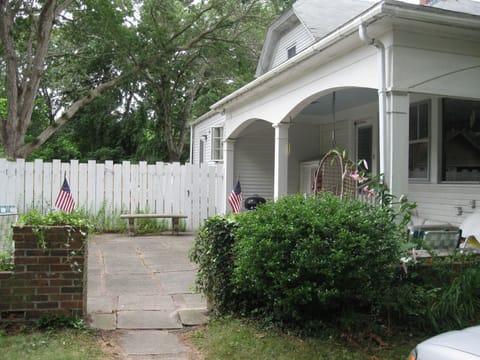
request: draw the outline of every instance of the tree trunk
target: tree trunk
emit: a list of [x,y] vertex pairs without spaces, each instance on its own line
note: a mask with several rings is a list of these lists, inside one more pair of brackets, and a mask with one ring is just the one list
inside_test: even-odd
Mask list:
[[23,147],[26,132],[31,123],[31,118],[40,81],[43,75],[43,68],[53,25],[56,15],[73,1],[67,1],[57,8],[57,0],[46,0],[38,17],[31,13],[32,22],[31,31],[24,61],[20,60],[15,41],[15,14],[11,4],[5,0],[0,0],[0,37],[2,41],[4,54],[6,77],[7,117],[1,120],[0,140],[4,147],[6,157],[15,158],[22,156],[18,149]]

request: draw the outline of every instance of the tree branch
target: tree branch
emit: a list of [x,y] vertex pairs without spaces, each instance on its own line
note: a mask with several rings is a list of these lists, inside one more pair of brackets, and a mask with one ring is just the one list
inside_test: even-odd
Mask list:
[[213,7],[211,6],[209,7],[208,7],[199,12],[191,22],[178,32],[171,37],[170,40],[172,42],[177,38],[187,31],[190,27],[191,28],[196,21],[201,18],[201,16],[207,12],[213,9]]
[[75,114],[84,106],[92,102],[102,94],[108,90],[114,87],[128,76],[138,72],[141,68],[136,67],[127,73],[109,81],[101,84],[89,92],[88,95],[74,102],[67,111],[63,113],[55,123],[49,126],[40,134],[36,138],[32,143],[25,144],[17,150],[17,157],[25,157],[45,143],[58,129],[72,119]]
[[58,5],[55,11],[54,17],[56,18],[57,17],[68,7],[75,1],[73,0],[65,0],[62,4]]

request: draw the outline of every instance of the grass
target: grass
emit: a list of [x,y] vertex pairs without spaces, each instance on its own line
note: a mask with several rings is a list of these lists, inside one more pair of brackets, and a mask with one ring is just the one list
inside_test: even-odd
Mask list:
[[92,331],[67,329],[69,330],[47,331],[20,331],[13,334],[8,334],[4,331],[0,330],[0,359],[45,360],[96,360],[105,359],[106,355],[102,350],[98,336]]
[[337,339],[300,338],[283,333],[277,330],[262,330],[254,324],[245,321],[234,319],[214,320],[207,326],[190,334],[189,339],[204,355],[206,360],[213,359],[254,359],[299,360],[326,359],[361,360],[384,359],[406,359],[410,351],[422,338],[407,335],[400,339],[388,340],[372,337],[367,341],[363,341],[359,344],[348,336],[345,335]]

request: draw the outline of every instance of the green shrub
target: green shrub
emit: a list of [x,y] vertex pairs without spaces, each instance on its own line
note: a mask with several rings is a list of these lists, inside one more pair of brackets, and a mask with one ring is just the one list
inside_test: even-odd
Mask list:
[[354,200],[342,200],[329,194],[325,194],[319,197],[287,196],[258,207],[256,211],[242,213],[238,218],[238,225],[235,229],[236,242],[234,248],[236,260],[233,278],[234,290],[243,301],[242,305],[247,313],[261,316],[280,323],[304,326],[308,323],[336,321],[343,316],[351,318],[352,314],[370,312],[373,307],[379,303],[385,289],[389,287],[393,279],[393,264],[398,263],[400,244],[405,233],[396,225],[390,209],[377,206],[370,206]]
[[205,293],[218,313],[236,312],[242,315],[253,316],[285,326],[300,328],[304,331],[317,331],[332,325],[341,330],[357,330],[365,325],[386,324],[392,329],[404,329],[432,333],[469,326],[480,321],[480,257],[457,254],[453,257],[426,259],[408,263],[408,272],[403,271],[399,260],[408,240],[398,215],[403,216],[401,211],[387,207],[365,205],[353,200],[342,200],[326,194],[320,197],[289,196],[260,206],[255,210],[228,217],[215,216],[207,220],[197,236],[190,256],[199,266],[197,281],[198,288]]
[[219,216],[215,216],[207,219],[202,227],[199,231],[190,254],[190,259],[199,265],[196,281],[197,288],[205,294],[210,305],[214,311],[222,313],[231,310],[235,307],[235,299],[233,296],[233,288],[231,282],[231,276],[233,269],[233,246],[234,240],[233,231],[236,226],[235,221],[231,218]]

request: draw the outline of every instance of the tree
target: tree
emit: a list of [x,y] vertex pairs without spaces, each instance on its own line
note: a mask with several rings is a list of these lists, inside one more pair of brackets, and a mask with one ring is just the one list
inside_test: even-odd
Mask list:
[[[62,126],[72,119],[82,106],[88,104],[124,79],[131,71],[119,71],[91,82],[88,90],[73,100],[68,98],[63,104],[65,110],[29,143],[25,142],[26,133],[32,122],[32,114],[44,74],[60,59],[66,59],[70,56],[75,58],[80,52],[78,48],[69,49],[73,52],[59,54],[60,48],[51,42],[54,33],[61,33],[62,29],[72,29],[90,9],[108,8],[109,12],[103,12],[102,22],[112,24],[111,19],[119,19],[113,14],[121,12],[115,0],[102,2],[88,1],[58,0],[32,1],[13,1],[0,0],[0,36],[2,43],[1,54],[5,80],[4,84],[7,103],[7,115],[0,114],[0,144],[4,146],[5,155],[13,158],[25,157],[44,143]],[[49,93],[65,97],[64,89],[48,88]],[[83,33],[85,48],[92,45],[85,41],[89,34],[99,36],[91,33]],[[62,65],[55,70],[61,74]],[[80,29],[73,29],[72,33],[78,33]]]
[[[4,148],[5,155],[13,158],[26,157],[37,149],[73,118],[79,118],[79,111],[95,101],[102,101],[101,95],[117,87],[118,106],[123,106],[125,93],[136,92],[137,102],[144,102],[143,111],[150,123],[143,135],[152,141],[152,131],[156,139],[149,144],[157,144],[162,149],[165,144],[170,162],[181,159],[187,142],[188,125],[193,113],[198,114],[204,111],[208,100],[215,100],[252,79],[253,70],[265,29],[275,13],[269,3],[262,0],[167,0],[103,0],[74,0],[14,1],[0,0],[0,62],[5,70],[2,75],[5,79],[3,86],[7,112],[0,112],[0,143]],[[32,112],[39,100],[49,108],[46,114],[49,122],[32,136],[25,137],[32,124]],[[118,120],[134,118],[130,112],[116,115]],[[141,109],[138,104],[130,109]]]
[[198,104],[199,99],[206,97],[213,101],[251,80],[263,37],[263,32],[273,15],[262,1],[254,0],[243,1],[223,0],[194,2],[175,0],[160,3],[146,0],[141,9],[141,19],[139,28],[140,38],[144,44],[143,48],[156,49],[159,53],[159,58],[143,71],[145,81],[144,95],[152,108],[158,125],[157,132],[162,135],[167,146],[169,161],[179,161],[183,155],[188,132],[188,125],[196,108],[205,111],[205,107]]

